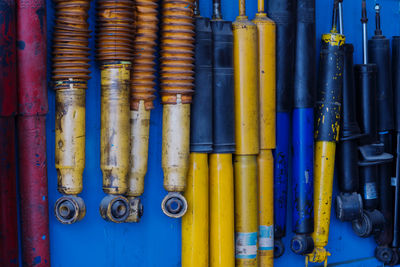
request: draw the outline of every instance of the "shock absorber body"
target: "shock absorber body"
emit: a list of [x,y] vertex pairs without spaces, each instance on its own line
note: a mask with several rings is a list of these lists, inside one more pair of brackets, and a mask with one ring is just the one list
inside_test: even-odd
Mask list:
[[[380,8],[378,4],[375,6],[376,16],[376,26],[375,35],[368,41],[369,57],[370,62],[375,63],[377,67],[377,72],[378,126],[378,133],[379,141],[383,144],[384,152],[391,153],[392,132],[394,129],[394,118],[393,95],[390,54],[390,42],[387,38],[383,36],[380,26]],[[378,168],[379,176],[379,208],[385,219],[382,231],[374,237],[378,245],[375,251],[376,258],[386,264],[390,264],[393,258],[393,252],[390,247],[393,239],[393,199],[394,193],[391,186],[391,162],[385,164],[381,164]]]
[[136,0],[135,5],[134,24],[136,35],[133,43],[134,55],[132,62],[131,81],[131,104],[130,109],[131,131],[130,144],[131,142],[130,171],[128,181],[128,188],[126,195],[130,204],[130,212],[126,222],[138,222],[143,212],[143,207],[138,197],[142,195],[144,191],[144,181],[147,170],[150,121],[150,112],[153,107],[155,79],[155,60],[156,45],[158,26],[158,2],[155,0]]
[[124,222],[130,214],[130,207],[127,199],[122,195],[126,193],[128,189],[128,177],[130,169],[130,137],[131,137],[129,96],[130,96],[130,79],[131,63],[133,55],[133,50],[132,46],[133,40],[133,1],[113,1],[103,0],[98,2],[98,9],[97,58],[101,65],[101,161],[100,166],[103,173],[103,191],[108,195],[100,202],[100,212],[102,217],[106,220],[117,223]]
[[258,32],[259,74],[259,120],[260,152],[257,159],[258,163],[258,182],[259,234],[258,240],[259,244],[258,248],[259,266],[273,266],[273,247],[274,242],[273,238],[274,224],[273,207],[274,203],[273,192],[274,185],[273,166],[273,158],[272,151],[276,146],[275,134],[276,116],[276,110],[275,100],[276,96],[275,49],[275,35],[276,27],[274,22],[268,18],[264,10],[264,0],[258,0],[258,11],[253,22],[256,24]]
[[[400,236],[399,232],[400,208],[400,105],[396,104],[398,105],[394,105],[395,109],[395,129],[397,134],[396,147],[396,161],[395,168],[396,170],[394,179],[395,189],[394,213],[393,228],[394,230],[392,246],[395,251],[395,257],[396,259],[392,262],[397,265],[399,260]],[[394,95],[394,99],[395,103],[400,103],[400,36],[394,36],[392,40],[392,72]]]
[[312,252],[313,247],[313,241],[310,235],[313,231],[314,224],[313,219],[314,214],[313,209],[313,197],[314,175],[313,171],[314,153],[314,141],[313,137],[314,127],[314,101],[316,86],[316,82],[315,75],[316,71],[315,60],[315,0],[299,0],[297,3],[297,22],[296,45],[296,56],[294,78],[294,98],[293,121],[292,127],[293,131],[292,139],[293,149],[293,183],[292,188],[294,203],[292,210],[292,228],[296,235],[292,238],[291,245],[292,251],[301,255]]
[[[362,135],[356,119],[356,104],[354,80],[353,61],[353,56],[354,48],[352,44],[344,44],[343,97],[341,116],[341,124],[340,141],[338,145],[338,154],[339,188],[340,192],[336,199],[336,215],[339,220],[344,221],[352,221],[361,217],[363,205],[361,195],[357,193],[359,186],[358,157],[358,146],[357,141]],[[342,2],[339,0],[339,32],[343,35],[343,13]]]
[[221,16],[221,4],[219,0],[213,0],[213,18],[211,22],[212,29],[213,81],[213,151],[209,158],[210,170],[210,259],[210,266],[215,267],[235,267],[234,227],[234,183],[232,159],[232,155],[235,151],[235,128],[234,105],[234,81],[233,58],[233,43],[232,22],[223,20]]
[[188,203],[188,209],[182,220],[182,266],[202,266],[207,267],[209,263],[209,199],[208,195],[209,189],[208,153],[212,151],[212,32],[209,18],[200,17],[199,10],[198,1],[196,1],[194,10],[195,18],[195,91],[193,98],[191,114],[190,145],[190,150],[189,171],[187,177],[187,186],[184,195]]
[[23,1],[19,0],[17,4],[17,33],[18,43],[25,45],[17,50],[18,62],[18,72],[19,108],[18,127],[19,149],[19,178],[21,213],[22,245],[22,259],[23,265],[31,265],[39,256],[41,266],[50,266],[49,233],[48,201],[46,147],[46,136],[45,125],[46,115],[48,111],[46,77],[46,28],[45,1]]
[[89,32],[87,20],[90,1],[68,1],[58,0],[56,4],[56,18],[53,36],[53,74],[54,90],[56,90],[55,154],[55,164],[58,176],[58,191],[64,195],[55,202],[55,214],[60,223],[70,224],[80,220],[85,216],[85,205],[83,201],[77,194],[81,193],[83,188],[82,177],[85,161],[85,91],[87,87],[87,81],[90,77],[89,64],[89,50],[88,46]]
[[333,15],[333,26],[331,32],[322,35],[319,70],[318,90],[317,95],[315,125],[315,151],[314,174],[314,231],[312,235],[314,242],[314,248],[313,252],[307,255],[306,261],[327,263],[327,258],[330,254],[325,248],[328,242],[330,219],[333,180],[335,157],[336,143],[339,138],[341,100],[343,81],[343,46],[345,38],[342,34],[337,34],[336,25],[337,1],[335,1]]
[[257,248],[258,218],[257,157],[259,150],[259,114],[258,109],[259,105],[258,78],[259,80],[258,49],[258,39],[257,26],[249,20],[245,14],[245,0],[239,0],[239,15],[233,25],[234,71],[235,107],[235,129],[236,149],[234,161],[235,183],[235,248],[236,266],[257,266]]
[[0,45],[2,48],[2,55],[0,67],[0,167],[0,234],[0,266],[19,266],[18,259],[18,234],[17,211],[16,183],[15,140],[15,116],[17,112],[17,79],[16,72],[17,68],[16,59],[16,23],[15,1],[0,1]]
[[357,101],[357,119],[361,132],[365,135],[359,141],[359,176],[360,180],[359,189],[363,202],[363,212],[360,218],[353,221],[352,226],[356,234],[361,237],[366,237],[381,230],[384,220],[383,215],[377,210],[378,206],[377,191],[378,166],[391,158],[383,152],[383,147],[379,142],[377,134],[378,119],[377,114],[377,108],[376,71],[376,64],[372,64],[368,63],[367,31],[366,2],[362,1],[362,17],[361,21],[363,26],[363,64],[359,64],[355,66],[355,80],[356,90],[359,101]]
[[280,257],[284,252],[284,247],[281,239],[286,235],[287,201],[288,177],[290,150],[290,114],[292,110],[293,78],[294,71],[295,43],[295,18],[296,2],[292,0],[269,0],[267,12],[270,17],[276,24],[276,148],[274,154],[274,253],[275,257]]
[[343,93],[342,114],[341,112],[342,118],[341,126],[342,130],[340,134],[340,142],[338,145],[338,155],[339,185],[340,193],[336,199],[336,215],[339,220],[344,221],[352,221],[361,217],[363,207],[361,195],[357,193],[359,186],[358,157],[358,148],[357,139],[361,137],[361,132],[356,119],[356,109],[353,64],[353,53],[354,49],[352,44],[344,44],[344,51]]
[[180,194],[185,190],[186,184],[186,177],[189,167],[190,111],[191,96],[193,92],[194,40],[193,0],[165,0],[163,3],[163,16],[161,44],[161,99],[163,104],[163,130],[162,153],[162,166],[164,174],[164,188],[169,192],[162,202],[161,206],[163,211],[166,215],[175,218],[183,217],[187,209],[187,203],[185,198]]

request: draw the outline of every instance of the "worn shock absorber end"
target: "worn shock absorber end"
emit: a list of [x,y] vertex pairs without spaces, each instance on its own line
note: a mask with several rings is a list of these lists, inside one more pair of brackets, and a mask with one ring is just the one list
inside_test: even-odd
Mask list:
[[129,201],[121,195],[126,193],[128,189],[128,178],[130,159],[130,141],[130,106],[129,102],[130,88],[130,74],[131,62],[119,61],[121,62],[114,62],[106,63],[101,66],[101,161],[100,166],[103,173],[103,191],[109,195],[104,198],[100,205],[100,213],[104,219],[114,222],[121,222],[125,221],[130,212],[129,205]]
[[391,248],[388,246],[377,246],[374,252],[376,258],[381,262],[388,266],[393,266],[397,264],[399,260],[397,252],[392,248]]
[[63,196],[56,201],[54,209],[56,218],[63,224],[70,224],[74,223],[83,219],[86,213],[86,208],[83,199],[75,195],[67,195]]
[[[336,144],[339,138],[343,76],[344,54],[343,46],[345,39],[344,35],[338,34],[335,25],[331,32],[322,36],[322,43],[321,47],[319,72],[318,91],[316,110],[315,144],[314,181],[314,231],[312,235],[314,242],[314,248],[313,252],[307,255],[307,260],[314,262],[323,262],[327,263],[327,258],[330,254],[325,248],[328,242],[331,208],[332,192],[335,158]],[[334,11],[333,20],[335,23],[336,7]]]
[[164,174],[164,188],[169,192],[162,202],[161,206],[163,211],[166,215],[174,218],[178,218],[184,215],[187,209],[187,203],[181,192],[185,191],[186,183],[186,177],[189,166],[189,147],[190,125],[190,106],[194,85],[193,69],[194,67],[194,37],[193,0],[165,0],[163,3],[163,16],[161,46],[161,98],[163,105],[163,130],[162,153],[162,166]]
[[162,165],[164,173],[164,188],[169,192],[163,200],[161,206],[164,213],[169,217],[178,218],[182,217],[187,212],[187,202],[185,198],[181,193],[185,190],[186,184],[186,177],[189,167],[189,157],[190,105],[188,104],[179,103],[181,98],[178,94],[178,104],[164,104],[163,113],[163,135],[162,150],[163,154],[162,161]]

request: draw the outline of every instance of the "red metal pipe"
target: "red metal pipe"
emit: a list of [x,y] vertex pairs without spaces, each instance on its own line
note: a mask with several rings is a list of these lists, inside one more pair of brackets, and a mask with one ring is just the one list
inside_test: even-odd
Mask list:
[[24,266],[32,266],[39,267],[50,266],[49,237],[48,195],[47,180],[46,143],[46,134],[45,121],[48,110],[46,80],[46,15],[45,0],[17,0],[17,33],[18,79],[18,114],[19,172],[20,206],[21,222],[22,260]]
[[15,0],[0,0],[0,266],[8,267],[11,266],[18,266],[18,238],[17,215],[16,190],[16,173],[15,150],[15,117],[17,109],[16,68],[16,50],[15,46],[16,42],[15,21]]

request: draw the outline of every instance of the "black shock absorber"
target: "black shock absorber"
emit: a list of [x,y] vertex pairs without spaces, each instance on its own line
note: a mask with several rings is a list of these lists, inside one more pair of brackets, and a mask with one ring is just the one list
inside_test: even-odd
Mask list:
[[[357,193],[359,185],[358,158],[358,140],[361,136],[361,132],[356,119],[356,103],[354,82],[353,61],[353,55],[354,49],[353,45],[348,43],[343,45],[345,54],[344,60],[343,83],[342,114],[340,138],[340,142],[338,145],[338,154],[339,188],[340,192],[336,199],[336,215],[339,220],[344,221],[352,221],[361,217],[362,211],[362,200],[361,195]],[[342,3],[339,3],[339,25],[340,33],[343,34]]]
[[362,237],[366,237],[380,232],[383,226],[384,218],[381,212],[377,210],[378,206],[378,191],[377,186],[378,166],[391,160],[391,155],[384,153],[384,146],[379,142],[378,133],[378,116],[376,78],[377,68],[376,64],[368,63],[367,29],[366,2],[362,0],[362,17],[361,21],[363,26],[363,64],[359,64],[355,66],[355,81],[357,97],[357,120],[364,136],[360,139],[359,152],[359,176],[360,180],[359,189],[363,202],[363,212],[360,218],[352,222],[353,229],[358,236]]
[[392,71],[394,95],[394,100],[397,105],[395,105],[395,128],[397,136],[396,141],[396,155],[395,176],[392,180],[395,187],[394,215],[393,226],[393,230],[394,228],[392,247],[395,253],[393,263],[398,265],[400,256],[399,255],[400,239],[399,230],[400,193],[400,105],[397,104],[400,103],[400,36],[394,36],[392,42]]
[[[377,68],[377,84],[378,116],[378,137],[384,148],[384,152],[391,153],[392,132],[394,129],[394,118],[393,95],[390,55],[390,41],[386,37],[382,35],[382,31],[380,25],[380,7],[377,3],[375,7],[376,21],[376,26],[375,35],[368,42],[368,46],[370,51],[369,56],[370,61],[376,64]],[[391,264],[393,257],[393,252],[390,246],[393,239],[393,197],[394,193],[391,186],[391,161],[378,166],[379,200],[379,208],[385,219],[383,230],[374,237],[378,245],[375,251],[375,255],[377,259],[386,264]]]
[[267,12],[269,16],[276,24],[276,148],[274,154],[274,257],[280,257],[284,252],[284,246],[281,239],[286,235],[287,199],[289,168],[290,146],[290,125],[293,102],[293,82],[295,47],[295,23],[296,1],[292,0],[270,0],[268,3]]

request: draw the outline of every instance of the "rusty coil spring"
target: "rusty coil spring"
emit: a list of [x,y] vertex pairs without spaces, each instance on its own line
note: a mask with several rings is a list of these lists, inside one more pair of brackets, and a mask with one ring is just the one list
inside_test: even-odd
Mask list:
[[97,2],[97,33],[96,37],[97,55],[97,59],[104,62],[123,61],[132,61],[133,53],[134,25],[134,16],[133,9],[134,5],[133,0],[101,0]]
[[56,4],[56,16],[53,37],[53,50],[52,54],[53,68],[53,76],[52,78],[55,82],[55,89],[62,89],[69,88],[69,83],[74,83],[74,87],[86,89],[87,80],[90,79],[89,62],[90,48],[88,47],[89,43],[90,31],[88,28],[88,11],[90,7],[90,0],[82,0],[78,1],[70,0],[54,0]]
[[134,42],[134,47],[133,70],[131,73],[131,109],[138,110],[140,100],[144,100],[145,108],[148,109],[152,109],[154,96],[155,76],[154,62],[157,42],[158,20],[157,16],[158,0],[136,0],[135,7],[136,20],[135,24],[136,28],[136,36]]
[[175,104],[177,101],[177,95],[180,94],[182,103],[191,103],[194,85],[194,37],[193,0],[163,0],[163,7],[162,37],[161,42],[161,88],[162,102],[165,104]]

